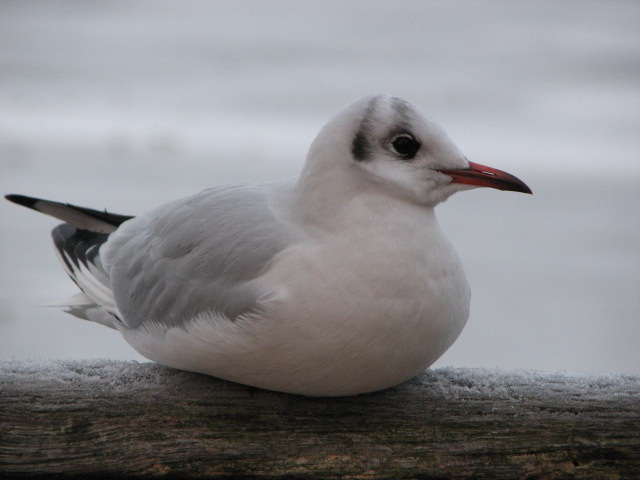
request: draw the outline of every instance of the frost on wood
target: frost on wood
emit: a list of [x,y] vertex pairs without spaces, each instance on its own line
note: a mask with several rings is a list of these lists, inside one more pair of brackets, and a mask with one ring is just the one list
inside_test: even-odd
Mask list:
[[269,392],[156,365],[110,361],[13,362],[0,360],[0,478],[51,476],[86,478],[108,475],[202,477],[256,476],[322,478],[414,478],[418,476],[493,478],[535,477],[550,478],[635,478],[640,472],[640,378],[631,376],[593,376],[535,372],[508,372],[480,369],[436,369],[395,388],[372,394],[343,398],[313,398]]

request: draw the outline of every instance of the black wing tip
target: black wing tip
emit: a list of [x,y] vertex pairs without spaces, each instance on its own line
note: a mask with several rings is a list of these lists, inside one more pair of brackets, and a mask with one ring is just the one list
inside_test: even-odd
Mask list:
[[114,227],[117,227],[124,222],[134,217],[133,216],[110,213],[110,212],[91,209],[67,203],[62,203],[39,198],[16,194],[9,194],[4,197],[12,202],[68,222],[66,218],[60,216],[54,212],[48,211],[50,206],[56,206],[66,209],[70,209],[94,219],[108,224]]
[[27,207],[27,208],[36,209],[35,205],[40,199],[32,197],[16,194],[8,194],[3,197],[8,200],[19,205]]

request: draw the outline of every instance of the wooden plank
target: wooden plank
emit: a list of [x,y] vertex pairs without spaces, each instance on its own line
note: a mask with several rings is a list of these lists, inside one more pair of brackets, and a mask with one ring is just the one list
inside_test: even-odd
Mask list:
[[475,369],[442,369],[427,371],[421,376],[398,387],[377,393],[345,398],[313,398],[269,392],[156,365],[109,361],[19,362],[0,360],[0,478],[107,478],[111,477],[224,478],[270,477],[277,478],[545,478],[640,478],[640,378],[633,376],[573,376],[550,373],[505,372]]

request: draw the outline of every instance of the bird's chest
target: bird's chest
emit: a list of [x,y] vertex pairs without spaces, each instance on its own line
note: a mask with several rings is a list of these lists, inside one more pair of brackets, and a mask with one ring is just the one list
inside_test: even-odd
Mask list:
[[451,308],[448,301],[462,291],[466,282],[462,268],[455,253],[447,242],[437,235],[431,235],[422,231],[399,234],[385,231],[376,236],[363,238],[360,244],[343,245],[342,255],[331,254],[329,250],[323,253],[325,274],[329,278],[339,276],[345,279],[341,286],[336,285],[337,289],[349,289],[353,294],[350,298],[359,298],[361,305],[365,300],[371,310],[392,317],[413,318]]
[[279,263],[279,272],[274,272],[278,278],[272,285],[278,284],[282,288],[280,298],[286,297],[286,304],[293,306],[298,315],[322,315],[318,322],[344,324],[348,322],[387,325],[396,328],[398,324],[436,324],[465,316],[468,309],[468,286],[457,256],[439,230],[421,229],[399,229],[391,228],[361,229],[348,235],[335,235],[312,242],[286,254],[288,258]]

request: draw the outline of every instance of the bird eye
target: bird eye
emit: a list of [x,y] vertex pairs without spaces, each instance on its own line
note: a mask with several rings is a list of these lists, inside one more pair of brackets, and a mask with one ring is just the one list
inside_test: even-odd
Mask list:
[[408,134],[400,134],[393,138],[390,144],[394,151],[403,159],[408,160],[414,158],[421,145],[414,137]]

